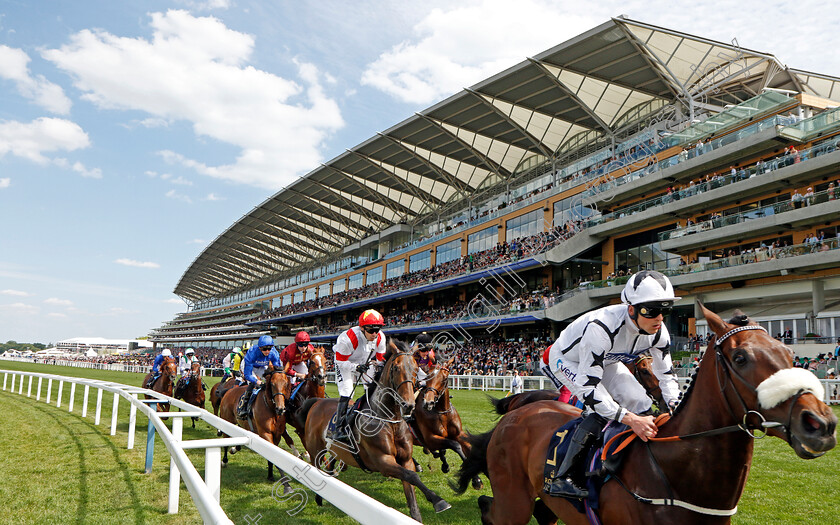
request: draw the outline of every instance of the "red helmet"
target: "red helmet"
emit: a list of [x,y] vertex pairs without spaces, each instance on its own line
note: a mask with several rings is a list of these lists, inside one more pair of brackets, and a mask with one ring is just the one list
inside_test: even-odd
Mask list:
[[296,334],[295,339],[294,338],[295,343],[308,343],[310,342],[310,338],[309,334],[305,331],[301,331]]
[[360,315],[359,320],[359,326],[362,327],[373,325],[382,326],[385,324],[384,318],[378,311],[370,309],[365,311]]

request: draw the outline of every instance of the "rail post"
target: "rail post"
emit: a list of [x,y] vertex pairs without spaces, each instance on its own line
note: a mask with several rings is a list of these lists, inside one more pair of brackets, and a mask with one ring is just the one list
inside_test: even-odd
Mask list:
[[3,387],[4,392],[7,388],[8,373],[4,373],[3,386]]
[[68,411],[71,412],[73,411],[75,396],[76,383],[74,382],[72,383],[71,384],[71,388],[69,402],[68,407],[69,407]]
[[32,384],[33,376],[30,375],[29,377],[27,389],[27,397],[31,397]]
[[[46,398],[46,403],[49,404],[51,399],[52,383],[52,378],[49,378],[48,381],[47,393]],[[22,377],[21,380],[22,382]]]
[[119,393],[115,392],[113,396],[112,415],[111,420],[110,435],[116,435],[117,423],[118,415],[118,411]]
[[[168,514],[177,514],[179,506],[180,474],[173,454],[170,457],[170,473],[169,482],[168,505]],[[174,441],[178,442],[182,441],[183,418],[175,416],[172,420],[172,436]]]
[[88,384],[85,384],[84,386],[83,403],[81,417],[86,417],[87,413],[88,406],[89,388],[90,388]]
[[[131,402],[130,408],[129,425],[128,434],[127,449],[133,449],[134,447],[135,436],[136,426],[136,420],[137,408],[135,404]],[[137,394],[131,394],[131,396],[137,399]]]
[[24,376],[22,373],[20,379],[19,383],[19,387],[18,394],[21,395],[23,394],[23,390]]
[[62,398],[64,381],[59,380],[59,386],[57,396],[57,401],[56,406],[57,408],[61,406],[61,402]]
[[95,413],[95,422],[94,420],[95,425],[99,425],[101,420],[101,411],[103,392],[102,388],[97,388],[97,399]]
[[217,502],[220,502],[221,468],[221,447],[209,447],[205,449],[205,484]]
[[12,378],[10,391],[12,392],[10,393],[14,393],[16,377],[16,375],[17,374],[13,373],[11,375]]
[[152,471],[153,464],[154,448],[155,428],[151,417],[148,422],[145,463],[145,473],[149,475]]
[[40,401],[41,394],[42,380],[43,378],[39,376],[38,380],[36,398],[37,401]]

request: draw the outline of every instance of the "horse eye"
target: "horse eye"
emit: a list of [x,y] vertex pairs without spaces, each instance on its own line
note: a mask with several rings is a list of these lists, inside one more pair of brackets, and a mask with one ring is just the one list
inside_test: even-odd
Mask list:
[[738,365],[741,366],[745,365],[747,363],[747,359],[746,355],[742,352],[739,352],[733,355],[733,362]]

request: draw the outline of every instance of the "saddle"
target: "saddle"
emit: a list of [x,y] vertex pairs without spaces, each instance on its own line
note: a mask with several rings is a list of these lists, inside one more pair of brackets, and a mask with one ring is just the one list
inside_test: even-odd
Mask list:
[[[244,406],[246,411],[245,416],[249,421],[253,416],[253,401],[256,397],[258,393],[262,390],[263,386],[261,385],[259,386],[255,386],[250,395],[250,397],[247,389],[242,395],[237,406],[242,407]],[[236,413],[241,413],[238,409]]]
[[[594,512],[598,509],[599,494],[602,487],[619,468],[625,454],[624,450],[608,455],[602,460],[603,444],[609,442],[611,438],[630,428],[614,421],[610,421],[594,444],[590,446],[586,456],[585,467],[586,487],[590,495],[584,500],[567,498],[579,512],[588,516],[593,524],[598,524],[597,517]],[[554,433],[549,443],[544,470],[545,483],[550,483],[555,476],[555,470],[562,461],[571,442],[571,437],[583,418],[577,418],[558,428]],[[615,449],[614,445],[611,450]]]

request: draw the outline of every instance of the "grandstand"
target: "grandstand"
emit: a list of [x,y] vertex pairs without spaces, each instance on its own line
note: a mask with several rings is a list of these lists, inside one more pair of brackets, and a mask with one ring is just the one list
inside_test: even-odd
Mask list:
[[840,333],[840,102],[840,79],[787,67],[772,55],[619,17],[520,63],[414,115],[332,159],[264,201],[223,232],[187,268],[174,290],[190,304],[190,311],[152,331],[148,339],[156,344],[227,349],[267,333],[287,335],[305,326],[317,341],[330,342],[366,308],[377,308],[387,317],[387,331],[409,337],[421,331],[450,331],[458,340],[470,339],[495,348],[528,347],[514,358],[525,364],[572,319],[586,311],[617,301],[625,275],[646,267],[668,273],[682,299],[666,323],[679,344],[707,332],[694,307],[698,299],[725,316],[740,307],[770,331],[812,353],[831,348]]

